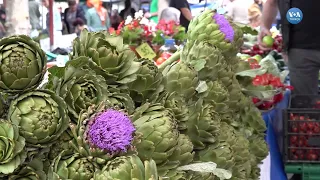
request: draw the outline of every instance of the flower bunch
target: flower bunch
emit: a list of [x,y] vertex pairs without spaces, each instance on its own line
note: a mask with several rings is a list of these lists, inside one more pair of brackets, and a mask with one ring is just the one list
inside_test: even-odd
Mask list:
[[139,11],[134,14],[134,17],[130,16],[127,17],[125,21],[121,22],[117,30],[112,29],[114,28],[109,29],[110,34],[116,35],[120,35],[124,38],[124,42],[128,44],[139,44],[144,41],[148,41],[152,36],[153,29],[152,27],[152,23],[146,18],[145,18],[142,10]]
[[[159,39],[157,35],[161,34],[166,37],[169,38],[174,39],[178,41],[183,42],[186,38],[185,28],[179,25],[179,23],[177,23],[174,21],[173,20],[171,21],[160,20],[156,26],[156,34],[154,37],[154,38]],[[157,43],[160,44],[160,41]]]

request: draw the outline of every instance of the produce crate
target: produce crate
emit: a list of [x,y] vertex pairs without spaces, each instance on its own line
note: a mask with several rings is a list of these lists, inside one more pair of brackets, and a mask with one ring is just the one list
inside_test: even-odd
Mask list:
[[320,95],[292,95],[289,104],[289,108],[284,111],[283,115],[284,131],[284,150],[283,155],[285,164],[300,163],[320,163],[320,99]]
[[287,173],[298,174],[302,174],[302,179],[305,180],[320,180],[320,165],[310,164],[293,165],[288,164],[290,165],[285,165],[285,170]]
[[285,131],[284,138],[284,161],[287,165],[287,163],[320,163],[320,110],[310,110],[286,109],[284,115],[284,133]]
[[320,109],[320,95],[291,95],[291,96],[290,100],[288,109],[296,109],[300,110],[305,109],[312,109],[317,110],[315,109]]

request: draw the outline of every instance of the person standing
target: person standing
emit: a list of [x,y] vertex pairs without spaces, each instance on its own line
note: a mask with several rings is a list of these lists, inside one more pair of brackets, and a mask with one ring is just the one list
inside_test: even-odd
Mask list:
[[236,23],[240,23],[246,25],[250,24],[249,23],[248,11],[251,4],[250,1],[237,0],[233,0],[227,7],[227,16],[228,16]]
[[40,20],[41,14],[39,8],[39,3],[34,0],[29,0],[28,7],[29,5],[29,17],[31,26],[33,30],[37,30],[41,29],[40,24]]
[[86,23],[85,13],[83,9],[77,4],[76,0],[68,0],[68,4],[69,8],[66,8],[64,14],[64,22],[65,22],[68,34],[76,33],[75,32],[75,27],[73,26],[73,22],[78,18],[82,19],[83,22]]
[[86,14],[87,25],[95,31],[100,31],[109,29],[111,25],[110,24],[110,18],[107,11],[102,5],[102,4],[101,0],[91,0],[93,7],[88,10]]
[[[62,30],[63,26],[60,12],[59,12],[58,8],[54,7],[53,8],[53,18],[54,32],[58,32],[58,34],[62,34]],[[49,16],[49,12],[48,12],[46,16],[46,27],[49,33],[50,21]],[[42,5],[48,9],[49,10],[49,0],[42,0]]]
[[121,14],[119,14],[123,21],[126,20],[127,17],[129,16],[134,17],[134,15],[136,11],[131,5],[132,5],[131,0],[125,0],[125,8],[119,13]]
[[[264,36],[271,35],[270,29],[276,18],[277,12],[279,7],[281,19],[281,26],[284,50],[283,54],[287,55],[288,65],[290,73],[290,84],[294,87],[293,94],[312,94],[317,95],[319,90],[318,85],[318,78],[320,67],[320,36],[318,35],[320,31],[320,21],[315,21],[315,16],[319,11],[320,1],[309,1],[293,0],[289,3],[283,0],[267,0],[264,4],[262,16],[262,21],[258,38],[260,46],[259,48],[268,49],[262,40]],[[295,14],[294,18],[289,17],[289,13]],[[290,9],[295,8],[297,9]]]
[[258,27],[260,26],[262,11],[261,13],[261,8],[260,4],[262,4],[261,1],[262,0],[254,0],[254,3],[249,7],[248,12],[250,24],[253,27]]
[[188,30],[188,27],[191,20],[193,18],[192,15],[190,8],[190,6],[187,0],[171,0],[169,6],[177,9],[181,12],[180,19],[180,25],[184,27],[185,27],[186,31]]
[[145,17],[150,19],[152,21],[156,23],[158,23],[159,20],[158,15],[158,7],[159,1],[157,0],[151,0],[150,8],[150,12],[145,13],[144,17],[145,15]]

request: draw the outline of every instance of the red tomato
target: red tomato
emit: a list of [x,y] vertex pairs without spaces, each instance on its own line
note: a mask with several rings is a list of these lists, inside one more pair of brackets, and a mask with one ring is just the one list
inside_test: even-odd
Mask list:
[[171,53],[165,52],[161,54],[161,57],[165,59],[167,59],[171,57],[173,55]]
[[166,61],[167,60],[162,57],[161,57],[157,59],[156,62],[157,65],[161,65],[162,63]]

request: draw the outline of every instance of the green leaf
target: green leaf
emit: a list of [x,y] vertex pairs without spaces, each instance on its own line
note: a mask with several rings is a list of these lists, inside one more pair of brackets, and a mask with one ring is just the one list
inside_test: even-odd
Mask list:
[[275,96],[275,95],[279,93],[279,91],[275,89],[271,86],[256,86],[250,85],[243,89],[242,90],[243,93],[247,95],[252,97],[256,97],[262,100],[269,100]]
[[266,73],[267,71],[267,69],[266,69],[262,67],[257,69],[252,69],[243,71],[236,73],[236,76],[245,76],[254,78],[255,77],[258,75],[261,75]]
[[251,27],[247,25],[239,23],[235,23],[236,25],[240,27],[244,34],[258,35],[258,31],[255,29],[254,29]]

